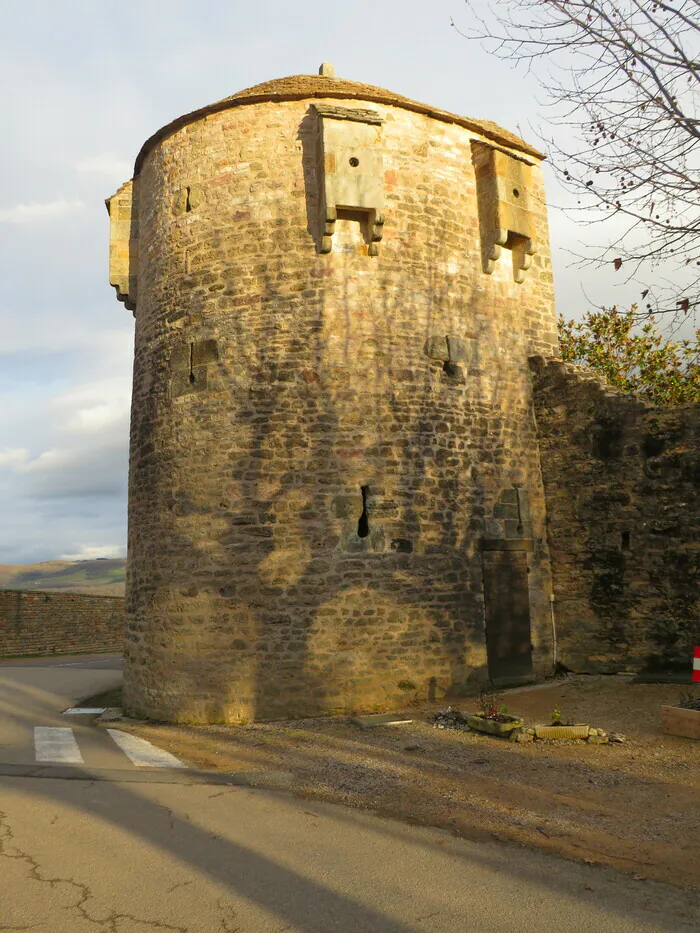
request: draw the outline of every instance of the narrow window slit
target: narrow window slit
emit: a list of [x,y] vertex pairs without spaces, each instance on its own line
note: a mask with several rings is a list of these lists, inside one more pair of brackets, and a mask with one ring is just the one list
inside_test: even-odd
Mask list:
[[192,209],[190,198],[190,187],[187,185],[185,189],[186,193],[186,198],[185,211],[189,213]]
[[516,528],[517,534],[522,534],[523,528],[522,518],[521,501],[521,490],[516,487],[516,494],[517,508],[518,522]]
[[366,538],[369,534],[369,523],[367,511],[367,499],[370,493],[370,487],[364,484],[361,488],[363,503],[363,509],[359,519],[357,533],[359,538]]
[[190,345],[190,351],[189,364],[190,366],[189,381],[192,385],[195,381],[195,376],[193,366],[193,349],[194,345],[192,342]]
[[630,530],[625,530],[621,532],[621,550],[630,550]]

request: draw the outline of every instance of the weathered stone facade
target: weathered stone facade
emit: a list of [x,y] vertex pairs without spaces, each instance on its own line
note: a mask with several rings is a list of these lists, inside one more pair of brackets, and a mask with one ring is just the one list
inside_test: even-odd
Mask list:
[[[364,85],[323,76],[300,76],[263,85],[176,121],[145,144],[134,177],[108,204],[113,221],[112,282],[136,315],[130,472],[125,703],[132,711],[168,720],[221,721],[387,708],[412,696],[438,696],[488,675],[483,564],[512,571],[520,582],[521,646],[537,672],[552,668],[549,611],[550,574],[528,356],[554,353],[557,343],[545,205],[538,152],[492,123],[464,120]],[[525,207],[498,207],[505,195]],[[498,571],[493,573],[492,599],[499,599]],[[512,235],[497,225],[517,217]]]
[[93,652],[119,652],[123,650],[125,634],[124,597],[94,596],[84,594],[11,590],[0,590],[0,657],[63,654]]
[[572,670],[588,672],[675,670],[690,675],[694,645],[700,644],[700,407],[660,409],[614,390],[589,370],[559,361],[532,360],[535,377],[535,399],[542,467],[547,504],[547,530],[552,566],[560,660]]

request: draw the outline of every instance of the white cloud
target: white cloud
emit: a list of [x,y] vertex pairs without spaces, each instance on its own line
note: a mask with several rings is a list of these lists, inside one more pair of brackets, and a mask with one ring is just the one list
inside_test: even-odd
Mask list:
[[108,440],[104,437],[83,446],[70,449],[54,447],[44,451],[36,458],[18,469],[18,474],[24,479],[22,493],[43,502],[73,499],[82,501],[84,506],[89,500],[113,501],[125,495],[127,486],[128,446],[128,437],[124,435]]
[[25,448],[7,448],[4,450],[0,451],[0,466],[18,467],[25,463],[29,457],[29,451]]
[[75,167],[78,172],[100,175],[114,179],[117,181],[126,181],[131,177],[133,166],[129,161],[109,153],[104,153],[99,155],[84,159],[78,162]]
[[28,204],[20,204],[10,208],[0,209],[0,223],[20,224],[29,223],[39,220],[70,214],[80,210],[84,207],[83,202],[78,200],[70,200],[61,199],[48,202],[36,202]]
[[67,466],[68,468],[76,466],[80,455],[76,452],[58,448],[51,448],[43,452],[37,457],[22,465],[21,472],[26,474],[39,473],[47,473],[64,470]]
[[[13,303],[18,309],[18,314],[7,314],[3,321],[3,338],[0,347],[0,358],[27,351],[38,353],[49,353],[90,351],[83,365],[89,366],[91,362],[98,362],[95,368],[102,371],[117,368],[129,379],[133,349],[133,321],[130,314],[108,294],[108,312],[117,322],[121,318],[127,323],[120,329],[105,329],[102,324],[104,318],[95,316],[86,325],[85,314],[82,310],[63,306],[40,308],[32,308],[30,315],[19,315],[19,302]],[[57,320],[62,324],[56,327]]]
[[87,560],[92,560],[102,558],[114,559],[126,557],[126,545],[107,545],[99,546],[83,545],[78,553],[68,554],[60,554],[58,559],[70,561]]
[[74,386],[53,397],[48,404],[55,413],[54,429],[57,433],[86,436],[99,434],[128,436],[131,388],[130,381],[124,377],[114,377]]
[[128,431],[129,408],[128,403],[123,404],[119,401],[115,400],[111,402],[80,409],[75,412],[73,417],[62,430],[75,434],[91,434],[98,433],[108,428],[123,428]]

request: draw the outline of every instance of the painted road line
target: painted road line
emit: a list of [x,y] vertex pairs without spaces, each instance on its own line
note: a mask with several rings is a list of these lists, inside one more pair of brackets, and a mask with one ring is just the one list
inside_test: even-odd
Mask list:
[[86,715],[101,714],[105,712],[105,708],[69,708],[63,711],[63,715]]
[[83,759],[74,736],[73,730],[67,727],[48,727],[34,726],[34,741],[36,758],[37,762],[56,762],[74,764],[83,764]]
[[113,729],[106,730],[121,749],[137,767],[182,768],[188,767],[173,755],[166,751],[156,747],[146,740],[128,733]]

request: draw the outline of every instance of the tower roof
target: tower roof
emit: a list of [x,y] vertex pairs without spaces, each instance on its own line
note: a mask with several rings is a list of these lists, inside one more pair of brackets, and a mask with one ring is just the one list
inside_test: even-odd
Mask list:
[[410,99],[385,89],[363,83],[335,77],[331,73],[333,68],[323,64],[322,69],[325,73],[317,75],[297,75],[271,80],[240,91],[219,101],[179,117],[161,128],[144,143],[136,159],[135,174],[139,173],[145,157],[156,144],[182,127],[217,112],[255,103],[320,98],[354,99],[397,106],[448,123],[453,123],[474,131],[498,144],[517,150],[540,159],[544,158],[543,154],[520,138],[492,121],[463,117]]

